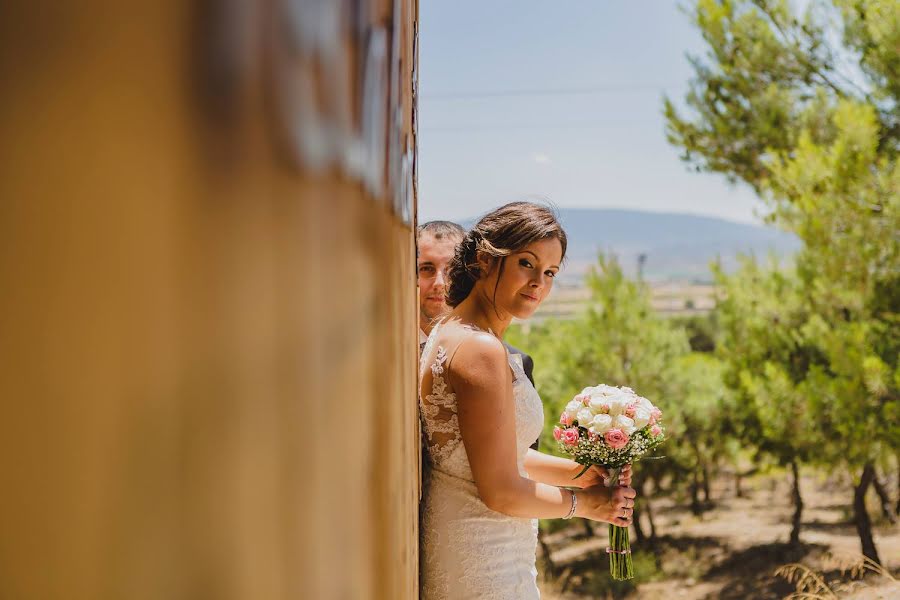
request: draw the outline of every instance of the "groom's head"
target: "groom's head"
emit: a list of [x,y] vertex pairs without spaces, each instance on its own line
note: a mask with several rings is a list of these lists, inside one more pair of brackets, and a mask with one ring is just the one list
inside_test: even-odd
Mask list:
[[420,312],[420,328],[427,333],[430,332],[433,320],[445,313],[448,309],[445,298],[445,293],[448,285],[447,276],[447,268],[454,255],[456,246],[464,238],[465,230],[457,224],[447,221],[431,221],[419,226],[417,232],[417,266]]

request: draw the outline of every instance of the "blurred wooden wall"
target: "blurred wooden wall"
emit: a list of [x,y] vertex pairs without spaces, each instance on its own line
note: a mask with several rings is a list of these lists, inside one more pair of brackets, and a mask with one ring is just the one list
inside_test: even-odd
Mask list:
[[410,598],[416,596],[418,447],[415,405],[416,315],[414,279],[416,0],[351,1],[325,0],[139,0],[135,2],[6,0],[0,25],[0,393],[0,599],[153,599]]

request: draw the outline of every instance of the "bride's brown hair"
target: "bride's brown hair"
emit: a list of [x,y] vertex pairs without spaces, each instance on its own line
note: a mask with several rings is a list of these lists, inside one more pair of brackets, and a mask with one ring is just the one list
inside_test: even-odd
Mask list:
[[535,242],[550,238],[559,239],[564,259],[567,245],[567,237],[553,210],[546,206],[528,202],[513,202],[496,209],[483,216],[456,247],[455,254],[448,267],[449,286],[445,296],[448,306],[455,307],[467,298],[482,273],[477,260],[478,251],[492,256],[491,267],[499,261],[500,277],[503,272],[506,257]]

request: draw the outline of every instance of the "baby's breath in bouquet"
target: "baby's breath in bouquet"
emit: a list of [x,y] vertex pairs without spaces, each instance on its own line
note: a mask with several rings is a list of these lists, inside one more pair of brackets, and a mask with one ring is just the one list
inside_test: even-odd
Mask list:
[[[648,400],[636,394],[631,388],[602,385],[586,388],[568,403],[560,418],[560,426],[554,427],[554,436],[563,451],[584,467],[577,479],[593,465],[603,466],[609,471],[608,486],[616,485],[621,468],[639,460],[664,441],[665,435],[661,422],[662,412]],[[628,529],[609,524],[609,540],[610,570],[614,579],[621,580],[630,579],[634,577]]]

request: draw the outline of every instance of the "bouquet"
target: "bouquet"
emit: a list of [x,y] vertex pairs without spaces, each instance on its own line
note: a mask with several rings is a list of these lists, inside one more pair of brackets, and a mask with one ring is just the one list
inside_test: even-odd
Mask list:
[[[610,473],[605,485],[612,487],[617,483],[620,470],[626,465],[637,461],[664,441],[665,435],[661,424],[662,412],[648,400],[636,394],[631,388],[600,385],[586,388],[567,404],[560,418],[560,426],[554,427],[554,436],[563,452],[585,467],[575,478],[581,477],[593,464],[604,467]],[[609,540],[610,570],[614,579],[621,580],[634,578],[628,529],[609,524]]]

